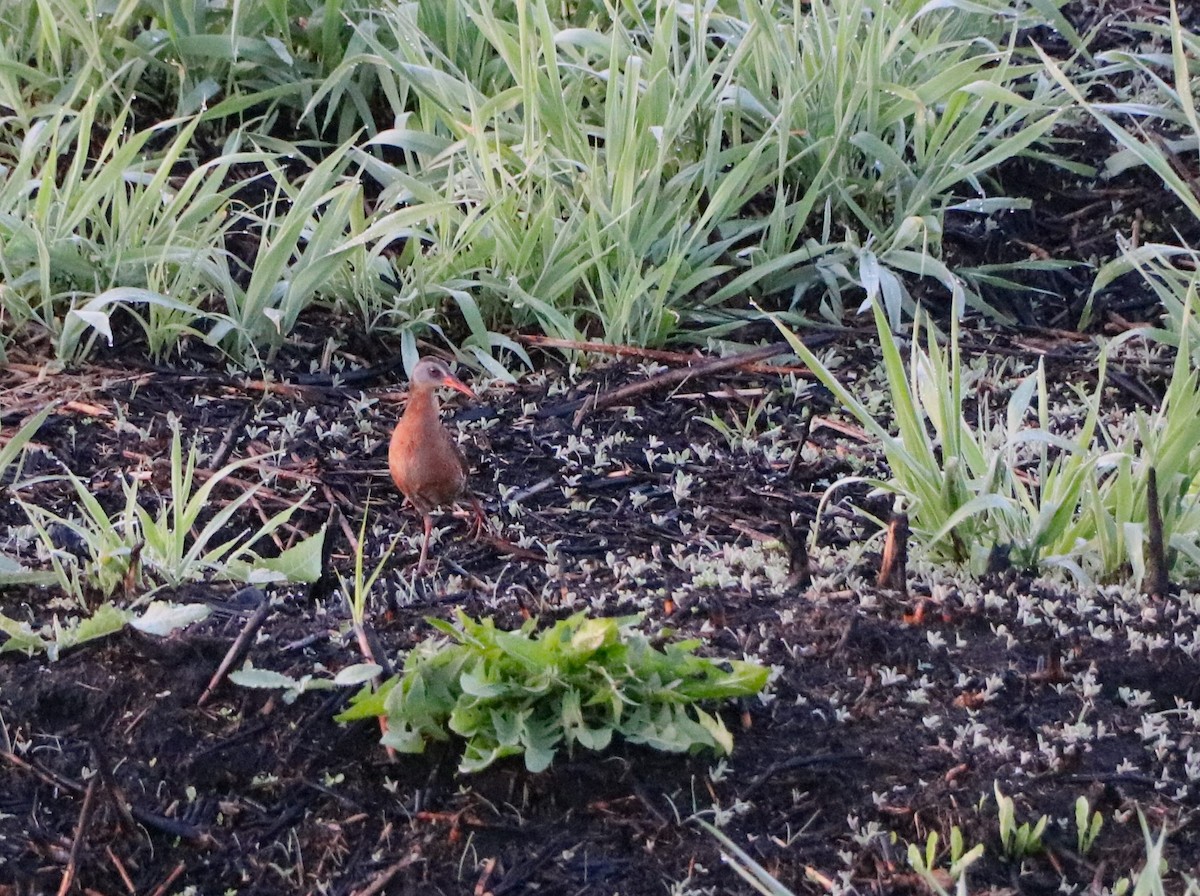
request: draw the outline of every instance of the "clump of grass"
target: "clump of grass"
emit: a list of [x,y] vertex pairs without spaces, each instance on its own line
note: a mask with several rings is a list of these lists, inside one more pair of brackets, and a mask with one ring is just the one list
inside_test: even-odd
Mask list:
[[[964,413],[963,361],[959,351],[957,318],[952,319],[948,349],[942,349],[932,326],[922,347],[920,318],[915,324],[909,361],[906,365],[881,308],[875,312],[892,417],[890,429],[843,385],[790,331],[780,327],[799,356],[835,394],[842,405],[881,443],[891,478],[869,481],[872,486],[894,492],[901,500],[915,535],[934,559],[982,571],[993,548],[1007,546],[1019,565],[1033,567],[1069,552],[1079,534],[1073,529],[1085,486],[1097,460],[1079,447],[1090,443],[1097,424],[1099,388],[1088,404],[1088,414],[1075,441],[1050,433],[1047,387],[1042,367],[1020,381],[1011,394],[1002,422],[992,427],[970,423]],[[1026,427],[1025,420],[1032,406],[1041,427]],[[1023,468],[1033,469],[1029,484],[1016,474]]]
[[[199,119],[170,121],[130,133],[134,115],[128,105],[107,122],[99,121],[99,94],[75,112],[60,107],[36,118],[10,154],[0,151],[11,167],[0,183],[0,291],[6,323],[0,346],[35,325],[55,340],[58,358],[69,362],[86,354],[97,333],[112,341],[112,317],[122,310],[144,330],[151,353],[157,356],[174,347],[206,314],[200,306],[212,292],[226,290],[232,281],[220,242],[223,237],[222,210],[234,188],[224,185],[231,166],[244,159],[232,154],[213,164],[197,167],[182,182],[173,176],[175,165],[187,163]],[[165,149],[151,153],[149,146],[166,141]]]
[[[1197,113],[1194,83],[1194,61],[1200,51],[1200,37],[1182,26],[1176,1],[1172,0],[1168,22],[1145,22],[1134,26],[1151,38],[1170,44],[1170,53],[1115,51],[1097,55],[1097,67],[1089,78],[1110,86],[1127,79],[1135,96],[1120,97],[1114,102],[1095,102],[1087,97],[1086,77],[1072,77],[1044,52],[1039,51],[1047,70],[1073,100],[1111,136],[1119,148],[1108,158],[1103,171],[1105,178],[1114,178],[1133,168],[1143,168],[1152,173],[1194,221],[1200,221],[1200,198],[1178,167],[1178,154],[1192,150],[1200,136],[1200,117]],[[1159,299],[1165,312],[1164,327],[1152,329],[1157,338],[1176,346],[1186,338],[1195,352],[1200,346],[1200,326],[1189,310],[1195,287],[1196,252],[1193,247],[1169,243],[1166,237],[1154,232],[1152,223],[1140,244],[1119,239],[1117,257],[1103,265],[1096,274],[1081,324],[1089,321],[1094,297],[1122,276],[1136,271]]]
[[[609,340],[660,343],[686,322],[714,322],[749,293],[780,296],[789,308],[809,296],[839,316],[843,291],[852,288],[885,305],[893,322],[909,302],[906,278],[935,277],[951,295],[977,299],[939,259],[942,218],[951,206],[987,213],[1013,204],[986,191],[985,172],[1035,143],[1056,121],[1060,100],[1043,85],[1026,97],[1014,88],[1037,68],[1015,63],[1010,34],[991,17],[917,5],[840,0],[810,8],[742,3],[727,9],[656,7],[652,14],[619,14],[606,32],[595,19],[564,32],[546,3],[535,3],[511,23],[485,3],[467,3],[480,34],[468,54],[442,54],[437,35],[408,40],[421,18],[389,20],[395,34],[388,40],[373,23],[367,41],[393,73],[398,128],[387,140],[415,157],[406,169],[374,167],[411,216],[416,184],[441,179],[423,235],[431,249],[411,263],[479,285],[485,308],[507,295],[518,314],[557,336],[574,337],[597,322]],[[469,201],[456,211],[436,203],[450,185]],[[481,81],[503,88],[495,99],[479,87]]]
[[[1063,568],[1083,582],[1129,580],[1140,587],[1147,569],[1150,470],[1157,474],[1170,574],[1180,577],[1200,567],[1200,393],[1200,377],[1192,367],[1186,343],[1180,349],[1164,400],[1155,413],[1138,412],[1133,429],[1118,432],[1100,423],[1100,406],[1108,348],[1100,350],[1098,385],[1091,395],[1079,394],[1087,413],[1072,437],[1053,432],[1047,383],[1042,366],[1015,385],[1000,424],[971,424],[964,414],[963,363],[959,353],[957,318],[952,319],[947,350],[942,349],[932,328],[922,348],[920,320],[915,327],[910,357],[906,365],[881,309],[875,311],[892,419],[889,428],[791,333],[780,327],[797,353],[840,402],[881,445],[891,477],[869,483],[898,495],[909,518],[913,533],[933,559],[982,572],[994,550],[1002,547],[1020,568]],[[1037,425],[1025,423],[1032,411]]]
[[[209,578],[260,583],[271,581],[314,581],[320,574],[320,556],[324,529],[270,559],[259,555],[259,544],[280,530],[305,502],[307,494],[252,529],[230,531],[237,513],[256,497],[262,486],[249,485],[231,500],[214,509],[216,489],[256,459],[234,461],[200,478],[198,447],[191,445],[185,454],[182,435],[175,424],[169,449],[170,491],[155,512],[145,507],[139,479],[133,478],[123,482],[124,502],[116,511],[107,511],[86,483],[69,470],[64,475],[75,493],[77,513],[64,515],[17,498],[39,536],[60,588],[82,607],[91,607],[93,595],[105,599],[121,594],[141,603],[159,590]],[[70,550],[61,546],[54,532],[69,534]]]

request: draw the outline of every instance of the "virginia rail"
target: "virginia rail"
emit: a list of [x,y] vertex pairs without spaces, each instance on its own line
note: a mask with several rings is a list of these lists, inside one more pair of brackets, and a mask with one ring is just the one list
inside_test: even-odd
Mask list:
[[389,469],[395,484],[423,517],[424,533],[417,570],[424,570],[432,527],[431,513],[436,508],[453,503],[465,490],[467,470],[466,462],[457,445],[440,422],[437,390],[444,385],[475,399],[475,393],[451,372],[443,360],[428,357],[418,362],[412,372],[406,409],[391,438],[389,449]]

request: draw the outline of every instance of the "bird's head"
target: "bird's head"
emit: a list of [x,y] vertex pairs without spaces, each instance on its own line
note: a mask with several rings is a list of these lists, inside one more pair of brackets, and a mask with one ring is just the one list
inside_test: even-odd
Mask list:
[[410,380],[411,387],[415,389],[426,388],[448,387],[460,392],[472,398],[476,398],[475,393],[464,383],[452,373],[446,363],[436,358],[427,358],[418,362],[414,368]]

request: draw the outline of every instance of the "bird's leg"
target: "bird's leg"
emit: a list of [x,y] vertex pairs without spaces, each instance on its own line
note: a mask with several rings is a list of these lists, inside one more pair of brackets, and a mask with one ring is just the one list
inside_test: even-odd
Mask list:
[[431,538],[432,524],[432,520],[429,513],[423,513],[423,520],[424,534],[421,547],[420,556],[417,568],[418,573],[425,571],[428,547]]

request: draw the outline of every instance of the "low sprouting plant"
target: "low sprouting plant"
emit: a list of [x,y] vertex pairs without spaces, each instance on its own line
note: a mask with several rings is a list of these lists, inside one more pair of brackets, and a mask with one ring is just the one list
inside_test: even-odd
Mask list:
[[[1132,896],[1165,896],[1169,892],[1176,892],[1175,888],[1169,890],[1164,879],[1168,872],[1168,863],[1164,855],[1166,828],[1162,829],[1157,838],[1152,835],[1144,815],[1139,808],[1138,817],[1142,830],[1145,848],[1146,860],[1141,870],[1133,876],[1133,885]],[[1200,881],[1184,875],[1183,882],[1185,886],[1182,896],[1200,896]],[[1128,889],[1128,879],[1122,879],[1114,889],[1114,893],[1122,893],[1121,885]]]
[[244,668],[230,673],[229,677],[232,682],[243,687],[282,690],[281,698],[285,704],[292,704],[301,694],[313,691],[330,690],[335,688],[359,686],[380,674],[380,666],[369,663],[361,663],[342,668],[333,677],[324,677],[317,674],[326,670],[321,667],[298,678],[268,669],[257,668],[248,663]]
[[[984,844],[977,844],[969,850],[963,850],[965,846],[961,829],[957,826],[952,826],[949,847],[949,867],[943,873],[956,883],[956,893],[966,896],[967,888],[965,873],[966,869],[984,855]],[[938,879],[937,867],[939,838],[937,831],[931,831],[927,837],[924,852],[915,844],[908,844],[907,856],[910,866],[922,877],[935,893],[946,893]]]
[[744,419],[738,419],[734,413],[732,422],[728,422],[715,411],[708,417],[699,418],[699,422],[712,428],[723,437],[731,451],[745,450],[752,445],[759,434],[758,426],[761,416],[770,412],[772,395],[768,394],[759,401],[751,404],[748,408]]
[[[250,485],[200,523],[216,503],[214,488],[254,460],[250,458],[232,462],[208,475],[206,481],[197,486],[199,449],[193,443],[184,459],[181,432],[174,422],[170,450],[170,493],[155,513],[143,506],[139,479],[123,481],[125,501],[120,509],[110,514],[82,480],[69,470],[64,476],[75,490],[80,516],[65,516],[24,501],[20,502],[43,543],[59,585],[82,605],[87,605],[86,591],[90,589],[107,599],[124,585],[137,591],[129,596],[143,600],[163,586],[174,587],[206,577],[260,583],[275,581],[314,581],[319,577],[324,528],[274,557],[263,558],[255,547],[285,524],[307,499],[307,494],[254,529],[226,534],[235,514],[258,494],[262,486]],[[59,546],[53,529],[71,534],[71,551]]]
[[544,771],[562,748],[605,749],[615,736],[673,753],[707,748],[727,754],[732,748],[732,736],[719,718],[700,709],[699,702],[752,695],[765,687],[768,671],[755,663],[737,660],[721,663],[694,655],[699,641],[670,642],[661,651],[632,626],[636,618],[591,618],[580,612],[535,634],[536,620],[530,620],[518,631],[499,631],[491,618],[476,622],[459,611],[457,624],[435,619],[428,620],[446,637],[427,639],[407,656],[403,674],[386,682],[378,691],[364,689],[338,718],[343,721],[386,715],[387,729],[381,743],[401,752],[422,753],[428,740],[446,741],[452,733],[466,739],[461,771],[480,771],[504,756],[523,755],[529,771]]
[[1089,818],[1090,804],[1086,797],[1081,794],[1075,802],[1075,819],[1077,835],[1076,839],[1077,849],[1080,855],[1087,855],[1091,850],[1103,826],[1103,817],[1099,811],[1093,812]]
[[112,513],[107,512],[87,484],[68,469],[65,477],[75,491],[79,516],[61,516],[48,508],[23,501],[19,502],[43,545],[58,585],[81,606],[89,606],[88,593],[97,593],[105,600],[140,576],[137,555],[140,550],[141,538],[137,501],[137,480],[126,491],[126,501],[120,509]]
[[994,792],[997,799],[999,832],[1003,854],[1011,860],[1017,861],[1042,851],[1044,847],[1041,839],[1049,820],[1048,816],[1044,815],[1031,827],[1027,821],[1017,826],[1015,815],[1015,805],[1012,798],[1003,794],[997,781],[994,785]]
[[[180,430],[174,421],[170,451],[170,500],[163,503],[156,514],[136,504],[143,544],[142,559],[165,583],[174,587],[207,575],[254,582],[277,581],[315,581],[320,573],[320,558],[324,529],[271,559],[260,558],[254,546],[281,528],[308,499],[308,492],[253,531],[242,530],[216,544],[217,537],[232,523],[234,515],[258,494],[262,486],[252,484],[217,510],[197,532],[202,515],[215,504],[214,491],[218,485],[258,459],[248,458],[235,461],[208,475],[202,485],[196,485],[199,448],[193,443],[184,459]],[[127,491],[137,487],[127,483]]]
[[[11,435],[6,435],[4,443],[0,447],[0,488],[4,485],[9,473],[10,466],[22,456],[25,449],[32,440],[55,407],[53,403],[47,406],[24,422],[18,430]],[[13,475],[19,475],[19,465]]]
[[[242,531],[218,545],[211,544],[233,514],[259,490],[253,485],[218,511],[199,529],[200,515],[208,508],[214,486],[248,461],[229,463],[193,492],[198,451],[193,444],[184,463],[180,430],[174,425],[171,449],[171,494],[155,516],[139,502],[139,479],[124,483],[125,504],[110,514],[80,478],[68,470],[64,478],[74,487],[79,515],[65,516],[24,501],[20,503],[47,552],[53,572],[38,574],[6,561],[0,564],[0,584],[57,585],[88,612],[86,616],[58,618],[39,627],[0,614],[0,651],[44,652],[53,660],[65,649],[115,632],[128,625],[150,634],[165,634],[207,617],[208,608],[197,605],[177,605],[149,598],[162,588],[209,576],[246,581],[314,581],[319,575],[324,529],[272,558],[261,558],[254,548],[258,541],[280,527],[303,502],[303,498],[263,524],[253,533]],[[123,591],[129,605],[120,607],[109,599]],[[66,534],[69,546],[59,546]]]
[[957,343],[957,325],[952,330],[949,357],[941,352],[931,331],[928,354],[920,351],[920,321],[914,325],[912,357],[907,371],[898,345],[878,304],[873,307],[893,414],[893,434],[861,401],[857,400],[790,330],[775,322],[800,358],[836,396],[841,404],[882,446],[893,479],[889,481],[868,480],[877,487],[888,489],[903,497],[913,530],[937,556],[959,563],[968,559],[970,547],[988,542],[981,529],[986,511],[997,504],[998,477],[1002,474],[999,452],[989,453],[962,416],[962,366]]
[[[1138,810],[1144,839],[1145,862],[1140,871],[1119,878],[1108,892],[1118,896],[1162,896],[1179,888],[1168,890],[1165,879],[1168,869],[1164,856],[1165,830],[1156,838],[1152,835],[1143,814]],[[694,821],[721,844],[723,860],[759,893],[765,896],[794,896],[793,891],[785,886],[719,829],[697,817]],[[908,854],[910,863],[936,896],[950,896],[942,880],[930,870],[936,854],[937,835],[930,833],[924,855],[916,844],[910,844]],[[956,881],[955,896],[965,896],[968,892],[964,870],[983,855],[984,847],[980,844],[963,853],[961,835],[956,826],[952,832],[950,877]],[[1200,896],[1200,882],[1183,875],[1183,896]],[[954,834],[958,834],[959,859],[955,860]],[[953,873],[957,861],[959,874]]]
[[397,534],[378,561],[369,575],[365,575],[365,561],[364,557],[368,512],[371,505],[369,494],[364,509],[354,553],[355,566],[352,579],[348,581],[338,570],[337,575],[342,593],[347,603],[355,629],[360,631],[365,618],[367,601],[371,590],[378,578],[383,572],[401,536]]
[[86,617],[69,616],[62,620],[58,618],[35,629],[31,624],[13,619],[0,612],[0,634],[6,637],[0,641],[0,654],[12,651],[21,651],[29,655],[44,652],[51,661],[57,660],[64,650],[119,632],[127,625],[146,634],[164,636],[207,618],[211,611],[208,606],[200,604],[177,604],[165,601],[152,601],[141,609],[121,608],[107,601]]

